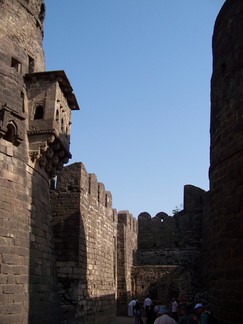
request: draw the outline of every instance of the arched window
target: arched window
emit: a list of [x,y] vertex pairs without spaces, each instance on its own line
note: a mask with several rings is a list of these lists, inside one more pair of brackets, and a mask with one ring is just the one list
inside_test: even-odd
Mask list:
[[3,138],[7,141],[10,141],[8,142],[14,143],[16,138],[16,128],[14,124],[13,123],[9,123],[7,126],[7,131]]
[[43,119],[44,117],[44,107],[41,105],[37,105],[35,109],[34,121],[35,120]]

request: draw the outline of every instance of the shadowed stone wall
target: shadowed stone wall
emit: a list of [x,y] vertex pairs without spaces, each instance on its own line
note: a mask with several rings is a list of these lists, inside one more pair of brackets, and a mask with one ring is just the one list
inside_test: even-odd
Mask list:
[[243,60],[243,1],[227,0],[222,8],[216,20],[213,38],[213,72],[211,84],[211,118],[210,183],[211,207],[208,236],[206,251],[206,259],[208,267],[208,282],[211,302],[214,311],[222,324],[242,323],[243,314],[243,274],[242,270],[243,250],[243,168]]
[[117,283],[117,312],[119,315],[123,315],[127,314],[127,305],[130,301],[134,293],[131,280],[131,271],[133,265],[136,264],[137,240],[137,230],[138,232],[137,220],[127,211],[121,211],[118,213],[117,242],[117,268],[118,272]]

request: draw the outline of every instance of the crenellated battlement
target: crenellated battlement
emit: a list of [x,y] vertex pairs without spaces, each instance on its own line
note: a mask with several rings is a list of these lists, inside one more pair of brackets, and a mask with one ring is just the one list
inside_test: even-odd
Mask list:
[[134,233],[137,233],[138,228],[137,224],[137,220],[129,211],[125,210],[123,211],[119,211],[118,214],[118,222],[119,224],[123,224],[127,226],[131,231],[134,231]]
[[57,192],[78,192],[82,191],[89,200],[92,205],[97,205],[102,206],[105,208],[112,208],[112,197],[111,192],[106,190],[104,184],[98,181],[96,175],[92,173],[88,173],[83,163],[79,162],[67,166],[58,174],[55,187]]
[[[200,248],[202,236],[202,228],[203,214],[205,203],[206,192],[200,188],[190,185],[184,185],[184,209],[176,214],[172,217],[163,212],[158,212],[154,218],[149,213],[143,212],[138,217],[138,229],[139,227],[138,245],[139,249],[156,250],[163,248],[164,249],[189,249],[193,248],[196,249]],[[153,262],[156,262],[154,258]]]

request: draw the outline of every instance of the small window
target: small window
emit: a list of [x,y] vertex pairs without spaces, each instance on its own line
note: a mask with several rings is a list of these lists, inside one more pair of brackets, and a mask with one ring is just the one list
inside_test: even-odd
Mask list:
[[57,108],[56,113],[56,122],[59,122],[59,110]]
[[36,105],[34,119],[35,120],[43,119],[44,117],[44,107],[42,105],[38,105],[37,107]]
[[24,94],[25,93],[21,92],[21,96],[22,110],[23,114],[25,111],[25,99]]
[[12,67],[19,73],[21,73],[22,69],[22,65],[18,60],[13,57],[11,59],[11,67]]
[[28,70],[29,73],[34,73],[35,65],[35,60],[30,56],[28,56],[29,61]]
[[61,123],[61,131],[64,132],[64,120],[62,118]]
[[56,188],[57,181],[57,177],[53,177],[55,178],[51,178],[49,184],[50,184],[50,188],[51,190],[55,190]]

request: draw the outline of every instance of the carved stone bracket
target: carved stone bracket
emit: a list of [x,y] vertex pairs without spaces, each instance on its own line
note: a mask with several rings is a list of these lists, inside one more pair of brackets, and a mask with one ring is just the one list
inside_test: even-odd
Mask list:
[[18,112],[14,111],[5,105],[3,105],[0,109],[0,137],[9,137],[9,139],[14,145],[18,145],[23,141],[24,137],[24,131],[23,120],[26,118],[25,115],[17,113]]
[[30,151],[30,156],[32,161],[38,160],[40,167],[44,168],[50,178],[56,176],[57,172],[62,169],[64,164],[68,162],[71,157],[69,150],[69,146],[65,139],[54,130],[44,131],[36,131],[32,130],[28,132]]

